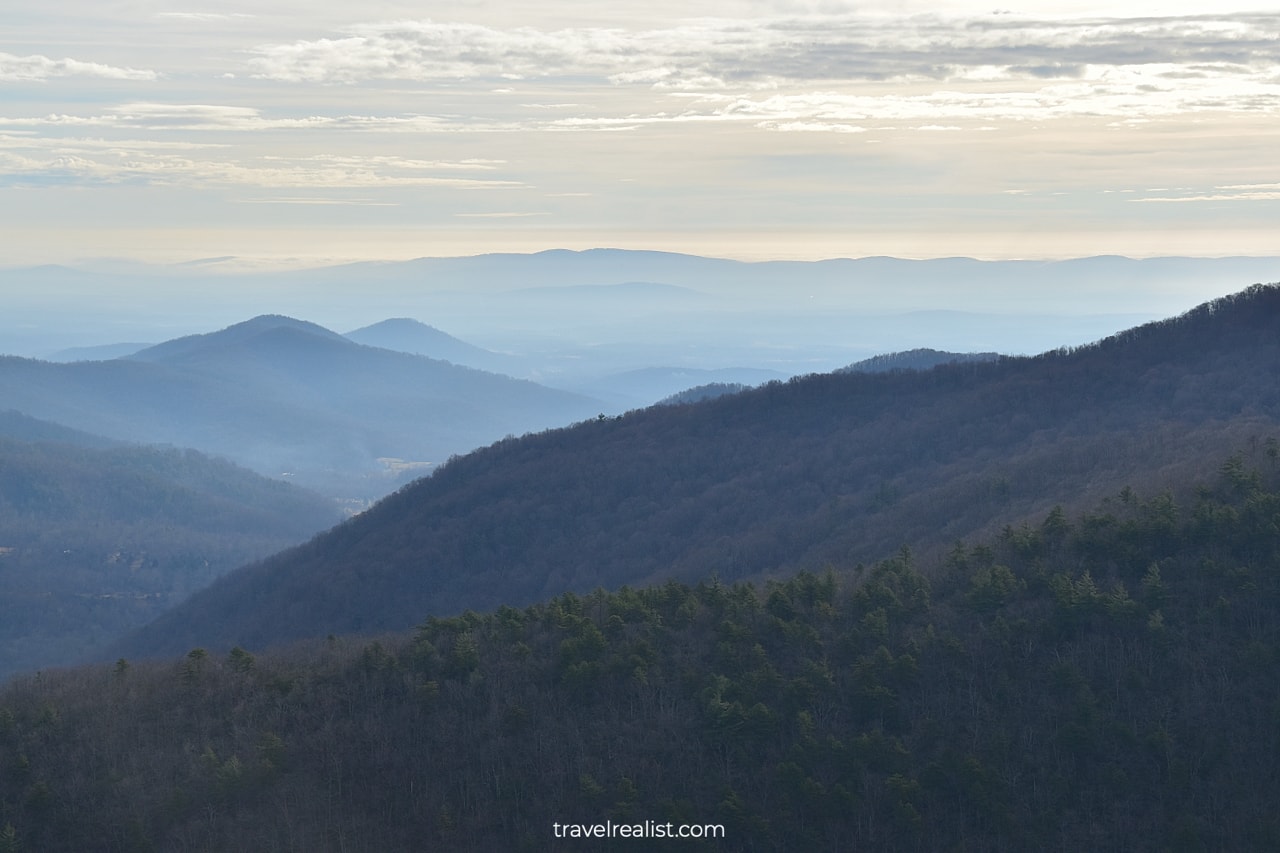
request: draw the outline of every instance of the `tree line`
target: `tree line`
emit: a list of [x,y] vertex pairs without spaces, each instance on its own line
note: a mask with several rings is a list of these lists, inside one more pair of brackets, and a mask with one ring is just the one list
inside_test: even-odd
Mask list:
[[1053,507],[1036,522],[1009,526],[988,539],[955,543],[945,556],[925,561],[906,548],[872,565],[841,565],[763,583],[705,580],[562,594],[528,606],[427,618],[414,631],[374,637],[332,637],[273,652],[191,650],[181,658],[52,672],[16,681],[0,694],[0,843],[32,850],[547,850],[553,822],[721,823],[727,838],[687,843],[685,850],[1253,850],[1280,846],[1277,710],[1280,706],[1280,475],[1274,438],[1223,460],[1213,478],[1184,493],[1122,490],[1080,514]]

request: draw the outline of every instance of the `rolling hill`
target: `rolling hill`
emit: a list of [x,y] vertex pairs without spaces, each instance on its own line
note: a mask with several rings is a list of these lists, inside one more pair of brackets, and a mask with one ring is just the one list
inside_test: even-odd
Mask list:
[[880,559],[908,541],[926,553],[1049,512],[1049,500],[1083,508],[1128,484],[1151,491],[1205,474],[1225,449],[1273,432],[1280,415],[1280,287],[1259,285],[1171,319],[1142,326],[1087,346],[1030,357],[940,366],[928,371],[810,376],[688,406],[664,406],[498,443],[450,463],[312,542],[235,572],[131,638],[121,649],[129,655],[179,652],[193,646],[258,648],[307,636],[402,629],[433,615],[527,603],[561,593],[715,575],[726,580]]
[[392,318],[345,333],[345,337],[360,344],[415,354],[467,367],[524,378],[528,368],[521,357],[491,351],[468,343],[431,326],[409,318]]
[[10,406],[31,416],[125,440],[185,446],[224,456],[268,476],[288,475],[301,484],[336,497],[368,499],[394,489],[400,462],[428,466],[507,435],[558,426],[598,414],[602,404],[582,396],[410,354],[360,345],[317,325],[279,316],[262,316],[213,333],[178,338],[111,361],[59,364],[0,356],[0,393]]

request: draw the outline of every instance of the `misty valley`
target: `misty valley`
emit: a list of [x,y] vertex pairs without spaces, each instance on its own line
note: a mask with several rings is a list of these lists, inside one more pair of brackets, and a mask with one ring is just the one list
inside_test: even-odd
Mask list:
[[[1280,288],[1268,259],[981,263],[962,259],[753,265],[687,256],[597,250],[359,265],[268,276],[175,272],[164,298],[140,298],[160,270],[0,269],[0,283],[26,283],[1,331],[10,353],[0,356],[0,851],[314,851],[640,849],[632,837],[555,842],[551,825],[713,826],[723,834],[669,842],[693,850],[1239,850],[1280,848],[1280,682]],[[1089,315],[1046,307],[1022,290],[1110,292],[1123,281],[1128,295]],[[966,307],[957,294],[984,281],[1005,300]],[[1175,306],[1196,285],[1223,295]],[[50,306],[72,292],[83,299],[57,316]],[[120,307],[95,302],[109,284]]]

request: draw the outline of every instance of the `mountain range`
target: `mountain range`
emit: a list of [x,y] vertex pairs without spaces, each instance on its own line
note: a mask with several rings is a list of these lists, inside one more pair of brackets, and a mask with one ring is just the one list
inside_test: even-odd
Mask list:
[[[65,643],[107,663],[14,676],[0,686],[0,851],[547,849],[567,833],[697,826],[708,838],[676,846],[710,850],[1261,850],[1278,848],[1280,600],[1280,285],[1257,285],[1159,321],[1030,357],[906,350],[756,387],[716,382],[658,405],[506,438],[461,456],[302,544],[258,558],[328,522],[335,505],[195,451],[141,446],[12,411],[0,414],[0,654],[42,655]],[[73,395],[60,412],[130,392],[96,422],[165,416],[164,398],[210,394],[204,417],[254,410],[273,392],[280,412],[383,416],[400,366],[425,364],[471,388],[476,371],[357,343],[316,325],[270,314],[205,335],[176,338],[111,361],[59,365],[8,358],[0,374]],[[253,559],[107,649],[103,641],[209,580],[232,560]],[[308,424],[266,420],[276,441],[305,438]],[[453,345],[415,325],[398,324],[411,339]],[[630,836],[599,849],[644,847]]]
[[1049,500],[1081,508],[1128,484],[1152,492],[1209,472],[1221,450],[1268,434],[1280,418],[1280,288],[1259,285],[1167,320],[1134,328],[1090,345],[1025,357],[943,364],[928,370],[812,375],[690,405],[656,407],[504,441],[459,458],[309,543],[228,575],[120,646],[128,654],[175,653],[193,646],[258,648],[303,637],[407,628],[428,616],[527,603],[564,592],[717,576],[729,580],[878,560],[908,542],[925,552],[1046,514]]
[[399,486],[404,468],[420,473],[458,454],[509,435],[559,426],[599,414],[603,404],[587,397],[430,358],[360,344],[315,324],[266,314],[212,333],[180,337],[113,360],[58,364],[14,357],[0,357],[0,393],[10,406],[28,415],[118,439],[192,447],[225,457],[268,476],[286,477],[334,497],[365,501]]
[[1084,258],[1060,261],[982,261],[966,258],[911,260],[880,257],[751,263],[668,253],[598,249],[354,264],[288,272],[235,272],[221,264],[165,266],[108,264],[0,269],[0,288],[6,295],[0,335],[10,353],[43,358],[68,349],[157,340],[234,324],[262,312],[304,317],[336,330],[362,328],[390,317],[416,317],[491,352],[518,355],[539,373],[514,374],[547,382],[560,374],[570,382],[659,365],[699,369],[742,367],[796,374],[827,371],[876,354],[926,347],[956,351],[1040,352],[1057,346],[1083,344],[1139,323],[1177,313],[1251,283],[1280,279],[1277,258]]
[[[1276,384],[1280,288],[1259,287],[1089,346],[1039,356],[802,379],[589,423],[473,453],[301,549],[233,577],[230,586],[295,629],[321,630],[362,607],[324,594],[378,587],[430,609],[412,628],[373,636],[330,635],[271,649],[199,646],[164,661],[125,660],[22,677],[0,686],[0,851],[307,850],[311,851],[649,849],[648,838],[695,850],[776,851],[1270,850],[1280,846],[1276,662],[1280,662],[1280,400]],[[502,601],[519,601],[528,591],[507,558],[565,537],[564,565],[615,569],[658,541],[643,519],[659,491],[670,499],[661,532],[671,553],[722,533],[700,556],[701,579],[551,594],[532,604],[439,615],[414,573],[456,593],[467,565],[440,563],[440,539],[475,549],[477,574]],[[962,527],[985,515],[993,531],[940,546],[936,535],[868,563],[854,563],[884,517],[904,536]],[[716,569],[716,556],[736,547],[741,556],[758,549],[789,577],[735,582]],[[663,486],[622,483],[638,501],[622,513],[613,494],[628,454]],[[517,525],[484,528],[469,497],[502,500],[502,487],[531,489],[491,513]],[[831,557],[820,570],[794,572],[816,554]],[[557,498],[565,487],[594,495],[593,502]],[[858,492],[860,476],[880,471],[871,491]],[[934,487],[950,479],[964,503]],[[743,471],[755,465],[759,496]]]

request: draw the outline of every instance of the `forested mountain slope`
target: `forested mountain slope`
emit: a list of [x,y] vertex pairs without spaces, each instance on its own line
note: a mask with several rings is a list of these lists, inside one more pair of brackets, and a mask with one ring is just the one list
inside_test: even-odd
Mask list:
[[752,851],[1272,850],[1279,848],[1280,684],[1280,474],[1274,435],[1213,463],[1221,469],[1178,503],[1170,493],[1119,492],[1076,518],[1059,510],[933,560],[915,560],[907,550],[875,565],[754,586],[711,581],[557,597],[527,608],[426,620],[415,633],[369,640],[329,639],[270,654],[190,652],[178,660],[51,673],[0,689],[0,843],[53,853],[88,850],[533,851],[566,847],[631,851],[670,841],[556,841],[554,824],[712,825],[724,828],[720,841],[675,843],[678,849]]
[[120,444],[10,412],[0,414],[0,679],[18,671],[93,658],[107,644],[233,568],[302,541],[342,518],[334,502],[197,452]]
[[1156,489],[1203,472],[1220,451],[1276,427],[1280,409],[1280,287],[1258,286],[1166,321],[1150,324],[1076,350],[908,372],[811,376],[689,406],[664,406],[502,442],[454,461],[308,544],[230,575],[131,639],[126,653],[176,652],[194,645],[256,647],[305,636],[404,628],[428,615],[526,603],[563,592],[716,575],[723,579],[880,559],[908,541],[925,550],[1048,511],[1053,500],[1082,508],[1127,484]]
[[121,442],[35,418],[14,410],[0,411],[0,438],[22,441],[41,441],[54,442],[87,448],[103,448],[124,446]]
[[966,353],[947,352],[928,348],[918,348],[912,350],[883,354],[859,361],[834,372],[882,372],[905,369],[921,370],[931,368],[941,364],[996,360],[1001,356],[994,352]]
[[363,346],[319,326],[285,317],[261,316],[213,333],[178,338],[115,361],[58,364],[0,356],[0,398],[25,414],[127,440],[190,447],[221,455],[269,476],[291,475],[298,482],[337,497],[380,497],[396,485],[382,461],[388,459],[433,464],[510,434],[569,423],[600,412],[598,401],[526,382],[405,353]]

